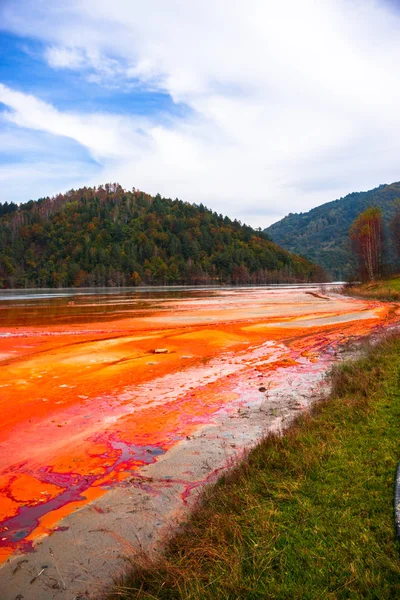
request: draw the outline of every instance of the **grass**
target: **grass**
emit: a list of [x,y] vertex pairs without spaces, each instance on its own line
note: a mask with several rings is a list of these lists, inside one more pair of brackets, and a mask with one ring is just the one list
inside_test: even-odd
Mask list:
[[300,417],[284,436],[271,435],[256,446],[241,464],[205,491],[201,503],[179,533],[171,540],[164,554],[153,560],[145,556],[107,596],[108,600],[159,599],[297,599],[392,599],[400,596],[400,573],[399,546],[394,527],[393,506],[395,473],[400,451],[400,336],[390,335],[376,347],[370,347],[363,359],[334,368],[332,374],[332,392],[329,399],[318,404],[310,414]]
[[358,297],[382,301],[400,301],[400,276],[389,279],[376,281],[364,284],[347,284],[344,289],[344,294]]
[[391,288],[400,293],[400,275],[389,280],[388,281],[389,284]]

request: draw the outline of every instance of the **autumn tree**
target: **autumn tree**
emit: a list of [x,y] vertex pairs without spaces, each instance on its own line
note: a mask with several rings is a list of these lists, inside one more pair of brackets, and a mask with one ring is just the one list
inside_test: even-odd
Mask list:
[[382,212],[380,207],[369,207],[356,218],[350,229],[350,236],[353,250],[358,257],[360,277],[364,280],[373,281],[381,275],[383,243],[382,222]]
[[391,237],[395,254],[396,255],[397,263],[398,265],[400,262],[400,198],[396,198],[394,202],[395,204],[395,211],[392,217],[389,225],[391,233]]

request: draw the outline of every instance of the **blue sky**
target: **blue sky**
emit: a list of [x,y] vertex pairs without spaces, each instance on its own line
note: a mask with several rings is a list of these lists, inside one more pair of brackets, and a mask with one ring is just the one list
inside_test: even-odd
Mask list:
[[137,0],[71,0],[67,3],[57,0],[1,0],[0,13],[0,200],[21,202],[81,186],[118,181],[124,186],[207,204],[213,209],[263,228],[289,212],[299,212],[354,191],[400,180],[400,81],[398,76],[400,16],[399,3],[391,0],[314,0],[273,2],[262,0],[150,0],[146,4]]
[[185,107],[181,105],[176,105],[168,93],[156,90],[150,90],[140,84],[140,80],[127,81],[124,88],[104,86],[89,82],[87,76],[91,69],[73,70],[51,68],[44,59],[46,44],[32,38],[18,36],[12,33],[0,30],[0,54],[2,58],[0,68],[0,75],[2,83],[13,89],[34,95],[39,98],[54,105],[61,110],[77,110],[90,113],[95,110],[110,111],[116,111],[121,114],[160,115],[164,113],[178,115],[184,113]]

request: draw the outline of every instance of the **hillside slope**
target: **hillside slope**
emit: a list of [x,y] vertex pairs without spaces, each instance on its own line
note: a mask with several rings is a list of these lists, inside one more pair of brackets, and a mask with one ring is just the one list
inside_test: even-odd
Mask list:
[[376,205],[382,208],[386,228],[394,210],[394,200],[400,197],[400,182],[389,185],[382,185],[370,191],[352,193],[343,198],[324,204],[305,213],[290,214],[280,221],[272,225],[265,230],[272,240],[291,252],[295,252],[320,265],[336,280],[347,279],[355,270],[355,262],[350,250],[349,237],[349,228],[356,217],[369,206]]
[[321,281],[324,276],[322,270],[303,258],[297,257],[277,246],[263,233],[211,211],[203,206],[152,196],[136,190],[129,192],[117,184],[108,184],[103,187],[74,190],[53,198],[45,198],[18,206],[14,204],[0,204],[0,287],[64,287],[136,285],[140,283],[155,284],[262,283],[309,281]]

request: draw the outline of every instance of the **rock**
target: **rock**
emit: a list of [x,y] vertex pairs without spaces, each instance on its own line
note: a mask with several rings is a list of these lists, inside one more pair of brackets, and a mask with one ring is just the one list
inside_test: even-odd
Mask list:
[[157,348],[159,349],[155,349],[154,352],[156,354],[161,354],[168,353],[168,349],[164,348]]

